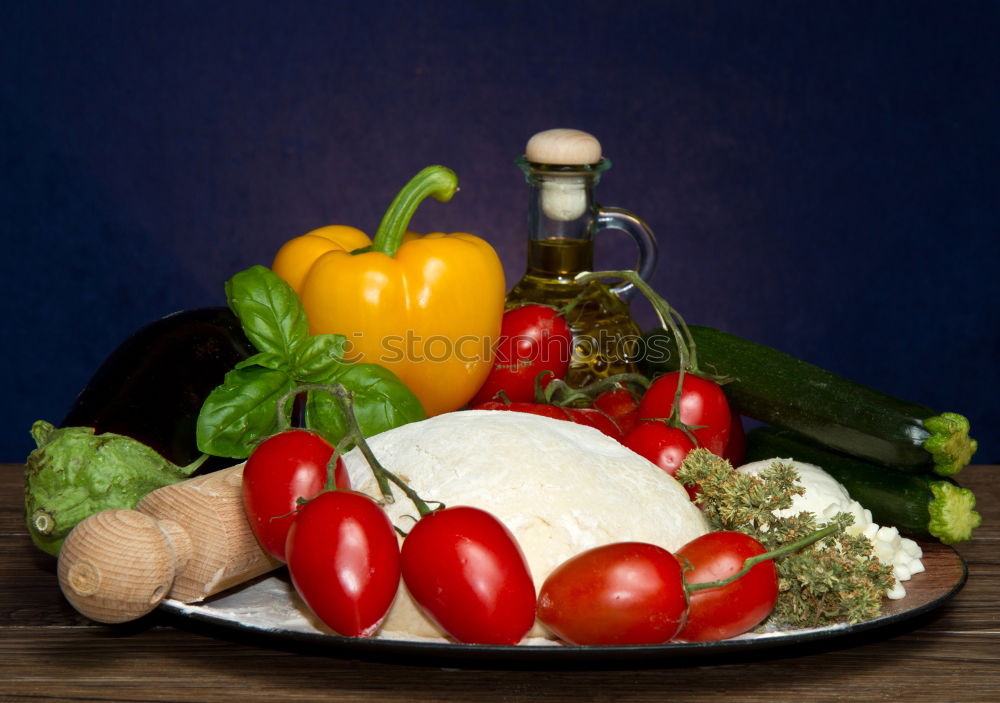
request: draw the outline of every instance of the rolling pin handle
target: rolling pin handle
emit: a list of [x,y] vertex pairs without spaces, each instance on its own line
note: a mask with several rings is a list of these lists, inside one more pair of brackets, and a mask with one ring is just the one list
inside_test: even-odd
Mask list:
[[75,527],[61,547],[58,563],[58,579],[64,596],[82,614],[98,622],[121,623],[136,619],[152,611],[169,594],[176,575],[190,557],[191,541],[181,526],[169,521],[159,521],[148,515],[134,510],[106,510],[89,517]]

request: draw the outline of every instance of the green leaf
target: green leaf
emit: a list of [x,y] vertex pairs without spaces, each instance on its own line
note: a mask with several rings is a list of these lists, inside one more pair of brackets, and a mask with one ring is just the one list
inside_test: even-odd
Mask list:
[[259,351],[277,355],[291,365],[294,345],[308,337],[308,324],[300,299],[291,286],[267,267],[256,265],[233,276],[226,284],[226,294],[230,307],[240,320],[245,334]]
[[285,371],[289,370],[288,362],[280,355],[270,352],[260,352],[237,363],[234,368],[239,369],[254,366],[261,366],[269,369]]
[[[334,379],[353,393],[353,408],[363,435],[368,437],[399,426],[426,418],[426,414],[419,400],[407,386],[391,371],[379,365],[361,363],[348,365]],[[346,419],[335,400],[327,392],[311,391],[308,395],[306,411],[307,426],[322,435],[335,446],[347,433]]]
[[301,383],[323,383],[328,382],[341,370],[343,357],[346,346],[346,339],[343,335],[335,334],[322,334],[309,337],[298,344],[294,347],[292,365],[294,378]]
[[230,370],[222,384],[212,391],[203,405],[197,421],[196,436],[199,449],[203,452],[214,455],[235,458],[246,458],[251,453],[256,441],[273,434],[277,427],[277,401],[295,385],[287,373],[258,366]]

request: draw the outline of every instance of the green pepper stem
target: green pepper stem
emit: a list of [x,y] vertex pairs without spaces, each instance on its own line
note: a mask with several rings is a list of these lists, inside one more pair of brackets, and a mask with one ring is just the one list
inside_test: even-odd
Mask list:
[[721,580],[689,584],[685,582],[685,588],[689,593],[701,590],[725,586],[747,574],[753,567],[764,561],[776,559],[797,551],[814,543],[826,537],[840,532],[843,528],[841,524],[833,522],[796,541],[784,545],[774,550],[748,558],[744,562],[743,568],[731,576]]
[[384,214],[374,238],[371,249],[393,257],[401,244],[411,219],[421,202],[429,196],[441,202],[448,202],[457,190],[457,176],[451,169],[440,165],[432,165],[426,167],[416,174],[397,194]]

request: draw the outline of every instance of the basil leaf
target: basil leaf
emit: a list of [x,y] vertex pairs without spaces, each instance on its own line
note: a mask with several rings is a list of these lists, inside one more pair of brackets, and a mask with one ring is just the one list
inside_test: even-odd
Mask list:
[[252,366],[233,370],[226,374],[223,383],[212,391],[201,408],[196,424],[196,437],[199,450],[212,455],[236,458],[247,458],[252,451],[255,442],[274,433],[277,428],[277,402],[281,396],[293,388],[294,383],[286,372],[256,366]]
[[[353,408],[363,435],[368,437],[399,426],[426,418],[426,414],[419,400],[407,386],[391,371],[376,364],[358,363],[346,366],[333,380],[342,384],[353,393]],[[335,399],[328,393],[321,391],[309,391],[306,408],[306,423],[309,428],[318,432],[335,446],[347,433],[346,419]]]
[[281,356],[271,352],[260,352],[237,363],[234,368],[239,369],[254,366],[261,366],[270,369],[277,370],[288,371],[288,362]]
[[300,299],[290,285],[265,266],[256,265],[234,275],[226,284],[226,294],[229,305],[240,321],[247,337],[259,351],[275,354],[291,365],[293,346],[308,337],[308,324]]
[[312,336],[300,342],[294,347],[292,364],[293,374],[297,381],[307,383],[320,383],[327,382],[337,373],[341,370],[343,356],[346,348],[346,337],[338,334],[321,334]]

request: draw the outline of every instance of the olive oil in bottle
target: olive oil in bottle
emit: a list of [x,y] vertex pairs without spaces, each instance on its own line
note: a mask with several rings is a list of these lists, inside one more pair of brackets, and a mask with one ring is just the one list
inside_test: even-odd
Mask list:
[[621,229],[633,236],[639,248],[639,273],[645,277],[655,267],[656,243],[651,232],[638,218],[624,210],[600,208],[594,201],[593,188],[611,162],[601,157],[601,146],[592,135],[574,130],[550,130],[536,135],[529,141],[525,156],[517,160],[531,189],[528,212],[529,235],[527,271],[507,296],[507,308],[530,303],[540,303],[566,310],[565,318],[574,336],[574,345],[566,383],[579,387],[608,376],[634,371],[641,330],[631,317],[627,300],[633,286],[626,285],[613,288],[596,281],[581,285],[574,280],[578,273],[594,270],[593,235],[602,229]]

